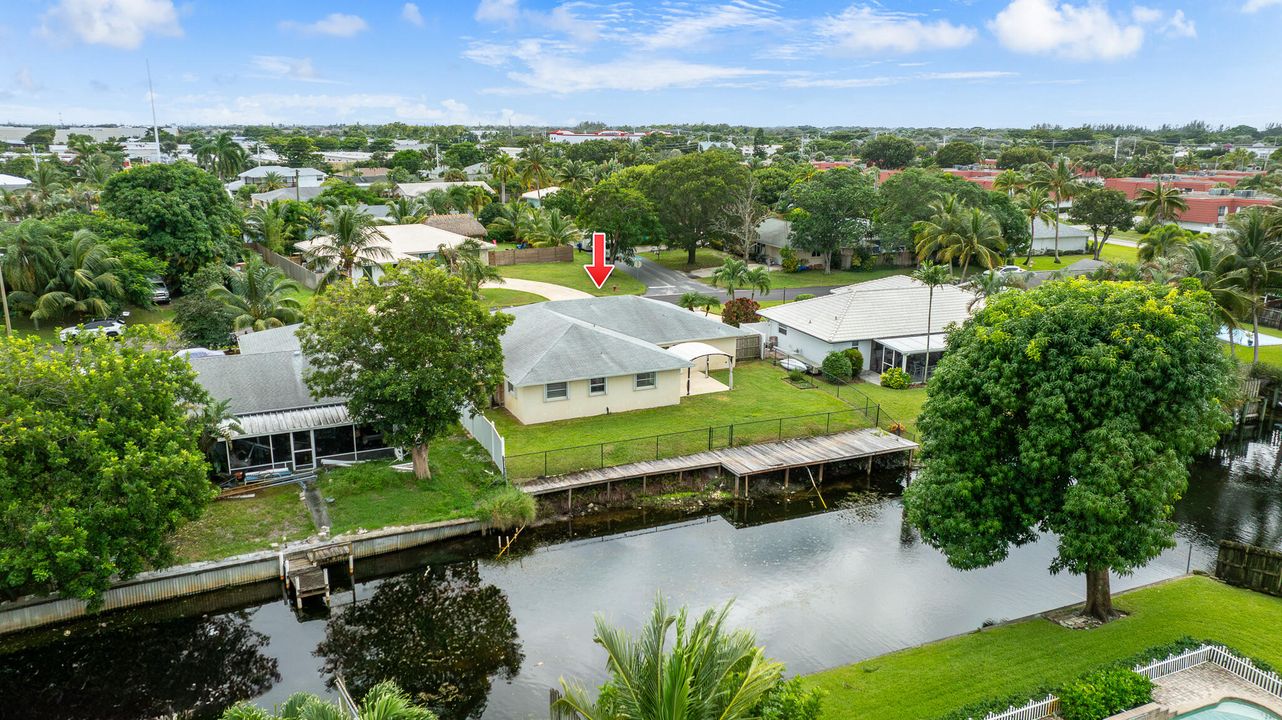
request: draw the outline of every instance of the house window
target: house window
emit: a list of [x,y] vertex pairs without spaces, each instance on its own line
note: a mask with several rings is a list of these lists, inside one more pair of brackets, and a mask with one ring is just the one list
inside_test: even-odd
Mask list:
[[545,401],[553,401],[564,400],[568,398],[568,386],[566,382],[558,382],[545,385]]
[[644,373],[638,373],[635,377],[635,390],[641,390],[655,389],[656,385],[656,372],[646,372]]
[[788,335],[788,328],[782,325],[778,325],[778,335]]
[[606,393],[606,380],[603,376],[599,378],[593,378],[589,380],[589,395],[602,395]]
[[513,384],[509,381],[507,383],[506,381],[506,386],[507,392],[511,393],[515,392],[515,388]]

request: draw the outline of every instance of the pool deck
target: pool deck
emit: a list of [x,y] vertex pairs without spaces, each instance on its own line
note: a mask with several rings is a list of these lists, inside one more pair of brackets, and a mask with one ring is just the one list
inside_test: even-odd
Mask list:
[[1153,695],[1154,702],[1113,717],[1109,720],[1135,720],[1177,717],[1228,699],[1240,700],[1259,705],[1282,717],[1282,699],[1263,690],[1259,687],[1240,678],[1215,663],[1204,663],[1156,680]]

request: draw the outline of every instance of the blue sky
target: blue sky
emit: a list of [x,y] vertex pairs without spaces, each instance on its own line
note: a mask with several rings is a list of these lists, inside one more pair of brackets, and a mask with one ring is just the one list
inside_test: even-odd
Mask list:
[[0,21],[0,122],[148,122],[145,61],[150,60],[162,124],[354,122],[572,124],[586,119],[623,124],[708,121],[755,125],[1026,126],[1035,123],[1180,123],[1197,118],[1217,125],[1282,123],[1282,66],[1278,53],[1282,0],[1221,0],[1180,2],[1099,0],[930,0],[923,2],[646,2],[495,0],[368,2],[201,0],[7,0]]

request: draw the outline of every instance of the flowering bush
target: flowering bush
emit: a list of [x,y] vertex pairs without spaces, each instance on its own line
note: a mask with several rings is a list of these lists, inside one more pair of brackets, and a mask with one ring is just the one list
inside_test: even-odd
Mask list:
[[911,377],[907,372],[897,367],[893,367],[881,373],[880,381],[881,386],[886,388],[899,390],[906,389],[911,385]]

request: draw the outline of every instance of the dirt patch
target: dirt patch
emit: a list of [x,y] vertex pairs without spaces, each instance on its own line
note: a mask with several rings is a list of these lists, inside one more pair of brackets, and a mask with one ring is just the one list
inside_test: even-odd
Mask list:
[[[1083,614],[1080,609],[1072,609],[1048,613],[1043,617],[1068,629],[1077,630],[1086,630],[1100,627],[1106,623],[1093,616]],[[1124,612],[1114,610],[1112,620],[1116,620],[1126,616]]]

